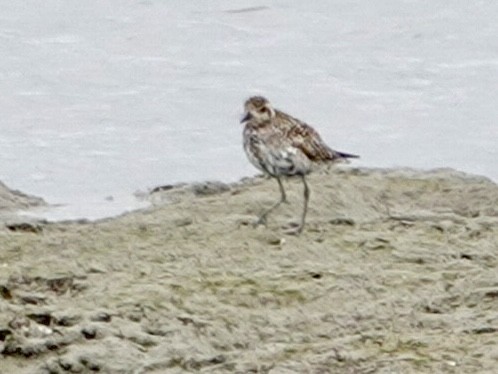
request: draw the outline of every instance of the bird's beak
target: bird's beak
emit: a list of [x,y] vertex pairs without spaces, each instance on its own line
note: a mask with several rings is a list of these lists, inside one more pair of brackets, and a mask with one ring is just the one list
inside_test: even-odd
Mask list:
[[242,118],[240,122],[243,123],[250,120],[252,117],[250,113],[248,111],[243,118]]

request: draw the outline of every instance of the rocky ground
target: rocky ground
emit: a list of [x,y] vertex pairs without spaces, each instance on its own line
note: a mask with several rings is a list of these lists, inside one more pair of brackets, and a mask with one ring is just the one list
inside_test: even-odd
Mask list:
[[[267,227],[252,227],[256,215],[278,198],[277,182],[260,178],[249,179],[233,185],[210,183],[162,187],[150,194],[153,208],[98,222],[29,223],[4,221],[0,229],[0,373],[178,373],[183,372],[252,373],[495,373],[498,366],[498,186],[484,178],[468,176],[451,170],[420,172],[405,170],[338,169],[309,177],[312,193],[307,227],[300,236],[286,236],[282,227],[297,219],[301,211],[302,189],[299,180],[286,182],[290,203],[278,209],[270,218]],[[14,196],[6,190],[0,191],[0,212],[16,207]]]

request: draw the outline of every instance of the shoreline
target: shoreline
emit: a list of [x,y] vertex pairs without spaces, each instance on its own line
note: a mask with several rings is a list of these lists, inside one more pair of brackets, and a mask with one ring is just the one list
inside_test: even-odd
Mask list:
[[282,227],[298,218],[303,202],[300,181],[285,181],[290,202],[270,215],[268,227],[251,227],[259,212],[278,198],[277,183],[261,177],[247,178],[232,184],[209,182],[170,186],[150,194],[151,207],[96,221],[37,222],[34,229],[9,230],[4,224],[0,230],[1,301],[0,306],[0,347],[3,370],[16,373],[81,372],[93,370],[116,373],[150,373],[194,371],[219,372],[321,372],[493,372],[498,356],[496,313],[498,298],[498,186],[487,178],[451,170],[375,169],[342,167],[310,175],[311,196],[306,226],[299,237],[284,235]]
[[[44,217],[48,211],[62,207],[66,205],[48,203],[41,197],[25,193],[21,191],[11,189],[0,181],[0,224],[10,220],[47,223],[51,224],[62,223],[95,223],[115,219],[128,214],[145,211],[163,203],[161,201],[165,195],[183,190],[191,190],[197,196],[209,195],[228,191],[246,184],[250,185],[261,179],[267,179],[261,173],[256,175],[243,177],[239,180],[234,182],[224,182],[216,180],[208,180],[196,182],[179,182],[161,185],[145,190],[139,190],[129,195],[136,199],[137,205],[145,203],[149,205],[140,206],[134,209],[127,209],[115,214],[94,218],[82,217],[74,218],[52,219]],[[492,178],[478,174],[470,173],[451,168],[441,168],[425,169],[406,167],[375,168],[371,167],[353,167],[347,164],[339,165],[333,166],[337,170],[347,170],[353,173],[395,173],[409,177],[415,175],[429,177],[441,173],[468,179],[477,180],[497,184]],[[36,212],[41,209],[47,211],[39,213]]]

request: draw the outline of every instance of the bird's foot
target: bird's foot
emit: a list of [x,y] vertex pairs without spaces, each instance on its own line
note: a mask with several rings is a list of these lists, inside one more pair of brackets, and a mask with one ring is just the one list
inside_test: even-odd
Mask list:
[[285,234],[289,235],[293,235],[297,236],[298,235],[302,232],[304,225],[293,222],[292,222],[282,228],[284,229],[284,232]]

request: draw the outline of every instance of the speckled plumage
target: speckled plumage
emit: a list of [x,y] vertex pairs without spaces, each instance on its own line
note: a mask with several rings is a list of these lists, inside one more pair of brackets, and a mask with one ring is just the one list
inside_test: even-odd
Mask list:
[[269,213],[286,200],[285,191],[281,181],[281,177],[301,176],[304,186],[304,207],[300,225],[292,232],[299,233],[304,226],[309,196],[309,189],[306,182],[305,176],[311,172],[316,165],[359,157],[355,155],[334,151],[324,143],[317,131],[305,123],[283,112],[273,108],[269,101],[265,97],[255,96],[248,99],[244,104],[245,116],[242,121],[245,125],[243,133],[243,139],[244,149],[251,163],[265,173],[277,179],[281,193],[281,199],[260,216],[258,223],[264,223]]

